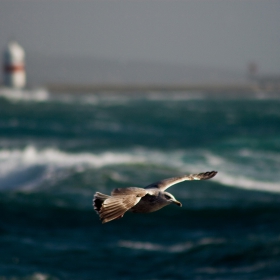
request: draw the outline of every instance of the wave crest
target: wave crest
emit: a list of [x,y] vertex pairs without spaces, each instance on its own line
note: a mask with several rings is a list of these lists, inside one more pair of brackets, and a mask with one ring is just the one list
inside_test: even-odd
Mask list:
[[[269,155],[265,158],[262,157],[262,161],[266,160],[267,168],[263,168],[260,173],[257,167],[256,159],[260,157],[253,152],[249,159],[255,163],[251,165],[247,162],[243,163],[244,158],[241,157],[238,161],[233,160],[231,155],[216,155],[204,150],[190,151],[183,150],[169,151],[163,151],[140,148],[131,149],[129,150],[90,152],[80,152],[78,153],[63,151],[57,148],[49,148],[39,149],[31,144],[23,149],[8,149],[0,150],[0,189],[12,189],[36,187],[42,181],[59,176],[66,177],[76,172],[82,172],[89,169],[99,169],[108,166],[135,165],[140,164],[144,166],[152,166],[153,171],[164,168],[169,170],[169,173],[176,172],[177,175],[184,174],[215,170],[219,172],[217,176],[211,180],[222,185],[247,189],[265,191],[280,192],[279,181],[279,175],[273,171],[279,164],[279,160],[277,156]],[[248,158],[250,154],[248,152],[244,154]],[[135,172],[142,173],[137,168]],[[164,178],[155,178],[155,182],[158,179]],[[70,172],[65,172],[70,169]]]

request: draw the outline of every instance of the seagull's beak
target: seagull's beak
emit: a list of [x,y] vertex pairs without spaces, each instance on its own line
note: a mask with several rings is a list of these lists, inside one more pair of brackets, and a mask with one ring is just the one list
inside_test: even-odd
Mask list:
[[176,200],[174,200],[173,203],[181,207],[182,207],[182,203]]

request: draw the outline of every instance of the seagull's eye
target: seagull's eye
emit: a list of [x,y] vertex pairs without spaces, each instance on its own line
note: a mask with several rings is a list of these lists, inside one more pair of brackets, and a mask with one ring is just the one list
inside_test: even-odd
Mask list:
[[164,194],[164,196],[166,199],[170,199],[172,198],[168,195]]

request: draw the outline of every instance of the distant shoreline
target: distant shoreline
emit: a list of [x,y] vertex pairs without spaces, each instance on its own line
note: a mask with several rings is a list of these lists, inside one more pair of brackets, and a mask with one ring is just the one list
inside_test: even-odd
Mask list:
[[136,85],[138,84],[130,85],[90,85],[68,84],[49,84],[45,86],[49,91],[54,92],[61,93],[65,92],[74,93],[107,92],[154,92],[152,91],[161,92],[167,92],[182,91],[180,92],[189,91],[202,91],[214,93],[229,93],[236,92],[234,93],[243,92],[254,93],[263,89],[254,84],[228,84],[230,85],[222,84],[205,84],[197,85],[199,84],[173,85]]

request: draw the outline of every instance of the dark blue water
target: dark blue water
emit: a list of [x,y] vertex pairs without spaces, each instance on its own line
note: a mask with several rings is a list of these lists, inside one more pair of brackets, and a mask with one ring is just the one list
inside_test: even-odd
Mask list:
[[[279,279],[280,269],[280,98],[250,97],[238,98],[213,97],[201,94],[175,93],[136,95],[109,94],[99,95],[53,95],[43,91],[21,92],[9,92],[1,90],[0,98],[0,279],[187,279]],[[218,169],[218,176],[208,181],[183,182],[168,189],[183,204],[182,208],[171,205],[159,211],[148,214],[126,213],[122,219],[102,225],[92,207],[92,197],[96,190],[108,194],[113,188],[133,186],[142,187],[158,180],[179,175]]]

